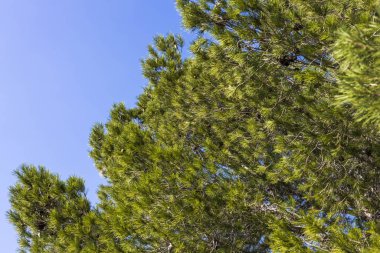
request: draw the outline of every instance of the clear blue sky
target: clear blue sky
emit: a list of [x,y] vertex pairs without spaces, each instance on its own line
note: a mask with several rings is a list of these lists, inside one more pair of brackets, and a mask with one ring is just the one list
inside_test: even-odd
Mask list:
[[129,108],[136,102],[136,98],[146,83],[141,74],[140,59],[147,55],[147,46],[152,40],[153,36],[170,32],[183,34],[188,42],[190,36],[181,28],[180,19],[173,0],[6,0],[0,0],[0,170],[0,238],[1,252],[8,253],[16,252],[17,238],[12,226],[7,222],[5,212],[9,209],[8,198],[8,187],[16,181],[11,172],[23,163],[39,165],[43,165],[65,178],[69,175],[76,175],[85,178],[90,199],[95,201],[97,185],[102,182],[88,155],[88,138],[92,125],[96,122],[105,122],[112,103],[124,101]]

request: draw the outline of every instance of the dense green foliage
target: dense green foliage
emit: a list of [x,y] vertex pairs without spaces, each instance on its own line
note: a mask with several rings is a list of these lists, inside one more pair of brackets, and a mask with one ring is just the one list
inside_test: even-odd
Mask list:
[[15,173],[20,181],[10,190],[12,209],[8,215],[19,231],[21,249],[32,252],[380,252],[380,36],[379,3],[374,0],[308,1],[289,0],[177,0],[177,6],[183,17],[184,26],[199,35],[191,46],[192,57],[182,58],[183,42],[179,36],[156,37],[147,58],[142,61],[144,75],[149,82],[135,108],[127,109],[122,103],[113,106],[108,123],[95,125],[90,137],[91,157],[108,183],[99,187],[99,203],[92,209],[84,194],[83,181],[73,177],[64,182],[44,169],[25,166]]
[[37,168],[32,166],[24,166],[15,172],[18,178],[17,184],[11,188],[10,193],[11,197],[10,199],[13,209],[8,213],[10,221],[15,224],[20,237],[19,242],[23,252],[76,252],[81,248],[87,248],[82,252],[95,252],[98,247],[98,233],[97,216],[96,212],[91,210],[90,204],[85,195],[85,189],[83,180],[75,177],[71,177],[65,181],[60,180],[58,176],[52,174],[42,167]]

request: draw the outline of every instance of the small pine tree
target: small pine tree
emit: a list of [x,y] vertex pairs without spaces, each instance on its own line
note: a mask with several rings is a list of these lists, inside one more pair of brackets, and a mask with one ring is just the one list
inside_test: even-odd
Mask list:
[[98,246],[96,226],[97,218],[94,211],[91,210],[90,204],[85,195],[85,189],[83,180],[72,176],[65,181],[60,180],[57,175],[52,174],[43,167],[24,166],[14,172],[18,179],[17,185],[10,187],[10,201],[13,209],[8,212],[9,219],[15,226],[19,234],[19,242],[21,252],[33,252],[37,253],[46,252],[98,252]]

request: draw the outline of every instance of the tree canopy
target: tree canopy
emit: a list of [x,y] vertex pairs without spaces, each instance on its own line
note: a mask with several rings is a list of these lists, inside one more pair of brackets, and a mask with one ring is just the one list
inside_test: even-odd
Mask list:
[[183,25],[199,37],[190,45],[191,57],[183,58],[184,41],[178,35],[157,36],[148,50],[149,55],[142,62],[143,74],[149,82],[134,108],[127,108],[121,103],[112,107],[108,122],[94,126],[89,139],[91,147],[90,155],[99,171],[107,180],[107,184],[98,187],[99,204],[91,206],[86,197],[83,181],[75,176],[63,181],[43,167],[25,166],[15,172],[19,180],[10,190],[11,209],[7,215],[18,230],[21,252],[280,252],[380,252],[380,3],[375,0],[309,0],[177,0],[177,6],[183,18]]

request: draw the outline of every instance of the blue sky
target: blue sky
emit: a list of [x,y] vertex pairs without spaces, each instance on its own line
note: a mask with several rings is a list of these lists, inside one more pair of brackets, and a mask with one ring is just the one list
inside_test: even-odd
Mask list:
[[7,222],[5,212],[9,209],[8,198],[8,189],[15,181],[12,171],[24,163],[44,166],[65,178],[71,174],[85,178],[90,199],[96,201],[96,187],[102,181],[88,156],[88,137],[93,123],[106,121],[112,104],[123,101],[129,107],[133,106],[137,97],[146,83],[141,74],[140,60],[147,55],[147,46],[156,34],[181,33],[189,43],[190,35],[181,28],[180,18],[175,8],[174,0],[26,0],[1,0],[0,5],[0,177],[0,238],[1,252],[16,252],[17,238],[12,226]]

